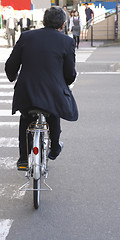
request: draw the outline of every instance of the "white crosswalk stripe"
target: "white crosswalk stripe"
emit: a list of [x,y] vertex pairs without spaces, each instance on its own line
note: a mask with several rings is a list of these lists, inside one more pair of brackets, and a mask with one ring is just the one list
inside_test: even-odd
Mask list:
[[82,47],[82,50],[77,50],[76,53],[76,62],[78,63],[82,62],[80,63],[85,62],[86,62],[86,61],[96,49],[97,48],[92,49],[92,48],[83,49]]
[[4,85],[6,84],[1,84],[0,87],[2,89],[13,89],[14,87],[14,85],[12,84],[8,84]]
[[0,104],[1,103],[11,104],[12,102],[12,100],[0,100]]
[[[0,75],[0,117],[2,117],[2,119],[0,119],[0,127],[6,127],[4,126],[12,128],[14,127],[18,128],[18,120],[16,123],[16,119],[14,122],[15,117],[20,115],[20,113],[18,112],[14,115],[12,117],[12,99],[14,91],[13,92],[14,84],[12,83],[10,83],[6,76],[5,72],[1,72]],[[12,119],[12,120],[8,122],[4,121],[3,122],[3,117],[8,117]],[[2,108],[3,104],[5,107],[5,109]],[[8,53],[7,50],[6,53]],[[2,57],[4,55],[3,53]],[[1,60],[1,56],[0,58]]]
[[9,57],[11,52],[12,52],[12,48],[1,48],[0,51],[0,61],[1,63],[5,63],[8,58]]
[[[5,184],[5,185],[4,187],[1,183],[0,185],[0,197],[6,196],[9,190],[10,187],[11,189],[11,195],[9,196],[11,200],[12,199],[14,198],[15,199],[22,199],[24,195],[24,192],[22,191],[17,190],[19,191],[15,191],[16,184],[15,186],[15,184],[9,185],[11,184]],[[19,186],[18,187],[19,189]],[[1,240],[1,237],[0,239]]]
[[5,76],[6,78],[6,73],[0,73],[0,77],[3,76],[1,77]]
[[19,123],[20,122],[0,122],[0,128],[2,125],[2,127],[7,126],[11,127],[9,128],[18,127]]
[[[0,110],[0,116],[12,116],[12,111],[10,110]],[[19,112],[15,112],[17,113],[13,116],[20,116],[20,113]]]
[[0,92],[0,96],[6,96],[4,97],[9,96],[13,96],[13,92]]
[[6,147],[4,148],[9,147],[18,147],[18,138],[12,138],[14,137],[10,138],[1,137],[0,140],[0,147]]
[[5,83],[3,82],[8,83],[8,79],[4,78],[0,78],[0,83]]
[[0,160],[0,168],[3,169],[9,169],[7,170],[12,169],[16,168],[16,163],[17,159],[15,159],[12,157],[1,157]]
[[0,240],[5,240],[9,233],[9,231],[13,222],[13,220],[11,219],[0,219]]

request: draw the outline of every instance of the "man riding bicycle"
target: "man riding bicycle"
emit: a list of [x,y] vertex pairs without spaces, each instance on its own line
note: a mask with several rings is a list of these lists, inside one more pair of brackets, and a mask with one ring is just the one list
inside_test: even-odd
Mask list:
[[74,81],[76,76],[75,65],[75,47],[74,40],[61,32],[65,22],[65,12],[59,7],[53,7],[46,10],[43,19],[44,28],[28,31],[22,33],[5,65],[5,71],[10,82],[17,80],[14,88],[14,92],[12,108],[12,114],[15,114],[19,110],[21,114],[20,118],[19,133],[19,149],[20,157],[17,163],[17,166],[27,166],[28,163],[26,145],[26,130],[28,126],[34,119],[28,113],[29,109],[39,108],[51,114],[47,119],[50,128],[51,150],[48,157],[53,160],[58,156],[62,149],[59,143],[60,134],[61,130],[60,125],[60,117],[69,121],[76,121],[78,117],[78,113],[76,104],[72,94],[68,86]]

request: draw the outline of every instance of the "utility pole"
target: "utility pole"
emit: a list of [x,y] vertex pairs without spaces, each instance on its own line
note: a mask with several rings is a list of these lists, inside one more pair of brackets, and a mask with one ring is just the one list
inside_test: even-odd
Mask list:
[[118,40],[118,0],[116,0],[116,7],[115,20],[115,42],[119,41]]

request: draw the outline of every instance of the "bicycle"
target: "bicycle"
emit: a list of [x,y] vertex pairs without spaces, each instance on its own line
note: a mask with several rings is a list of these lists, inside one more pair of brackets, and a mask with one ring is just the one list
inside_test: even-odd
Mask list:
[[[41,191],[43,191],[52,190],[52,189],[46,182],[46,180],[48,176],[48,154],[50,146],[49,129],[49,127],[46,121],[46,117],[49,116],[48,113],[46,113],[38,109],[34,109],[36,110],[30,110],[28,113],[34,117],[37,116],[37,118],[36,122],[31,123],[28,128],[26,134],[27,143],[28,159],[28,169],[26,172],[25,177],[26,177],[28,181],[18,189],[21,191],[33,191],[33,198],[34,208],[37,210],[40,204],[40,196]],[[29,154],[28,137],[29,134],[32,134],[33,142],[30,153]],[[30,182],[31,178],[33,178],[33,188],[26,188],[26,187]],[[43,180],[44,185],[48,188],[43,188],[41,187],[42,181]]]

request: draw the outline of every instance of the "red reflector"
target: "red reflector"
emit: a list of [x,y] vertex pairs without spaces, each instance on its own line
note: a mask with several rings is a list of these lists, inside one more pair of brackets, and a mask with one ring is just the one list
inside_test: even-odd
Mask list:
[[36,147],[33,148],[33,152],[36,156],[38,153],[38,148]]

